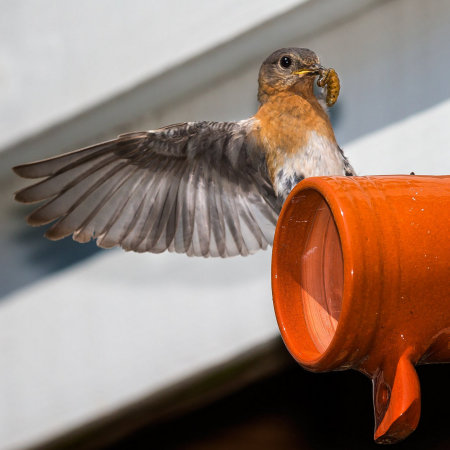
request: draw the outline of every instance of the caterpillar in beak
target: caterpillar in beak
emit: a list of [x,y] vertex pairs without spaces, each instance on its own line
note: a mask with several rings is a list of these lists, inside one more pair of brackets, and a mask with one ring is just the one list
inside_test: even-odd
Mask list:
[[333,106],[337,100],[339,95],[340,89],[340,83],[339,78],[335,70],[331,68],[327,69],[322,69],[316,84],[320,87],[327,87],[326,102],[329,107]]

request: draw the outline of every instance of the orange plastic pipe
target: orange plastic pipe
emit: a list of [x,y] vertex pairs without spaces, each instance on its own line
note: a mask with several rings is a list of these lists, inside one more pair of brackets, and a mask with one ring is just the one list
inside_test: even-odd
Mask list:
[[414,366],[418,364],[450,362],[450,176],[412,176],[331,177],[308,178],[294,188],[282,209],[274,238],[272,265],[272,290],[277,321],[285,344],[292,355],[303,367],[312,371],[340,370],[350,368],[360,370],[372,379],[375,420],[375,441],[379,443],[394,443],[407,437],[417,426],[420,416],[420,386]]

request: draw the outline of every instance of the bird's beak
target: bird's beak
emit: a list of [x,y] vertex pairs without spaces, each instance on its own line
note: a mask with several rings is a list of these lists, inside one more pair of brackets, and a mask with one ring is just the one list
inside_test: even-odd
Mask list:
[[299,71],[293,72],[295,74],[300,76],[309,74],[314,75],[318,75],[320,74],[322,70],[324,70],[323,66],[319,65],[314,65],[307,68],[308,69],[303,69]]

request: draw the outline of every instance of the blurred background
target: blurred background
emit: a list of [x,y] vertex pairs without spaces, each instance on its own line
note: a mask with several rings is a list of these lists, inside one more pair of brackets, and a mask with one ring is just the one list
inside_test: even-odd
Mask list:
[[[212,448],[259,449],[372,448],[371,382],[358,372],[310,374],[294,364],[280,341],[271,304],[270,277],[270,250],[250,257],[225,260],[191,259],[183,255],[137,255],[118,250],[102,251],[92,243],[81,245],[68,238],[52,243],[42,237],[44,230],[29,228],[24,221],[29,209],[12,201],[12,193],[26,184],[11,173],[12,166],[98,142],[123,132],[153,128],[187,120],[240,120],[256,112],[257,73],[262,60],[277,48],[288,46],[309,47],[319,54],[324,65],[336,68],[342,82],[341,97],[330,113],[339,142],[359,174],[450,174],[450,2],[444,0],[201,0],[54,1],[0,0],[0,448]],[[448,366],[419,368],[424,397],[422,420],[416,433],[397,448],[450,448],[447,418],[439,412],[438,404],[449,402]]]

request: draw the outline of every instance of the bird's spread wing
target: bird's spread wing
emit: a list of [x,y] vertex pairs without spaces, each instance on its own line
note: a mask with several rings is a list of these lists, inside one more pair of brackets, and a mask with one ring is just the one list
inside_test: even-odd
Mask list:
[[257,147],[251,137],[252,121],[248,120],[239,122],[194,122],[178,124],[151,131],[124,134],[113,140],[52,158],[15,167],[15,172],[24,178],[45,178],[16,193],[16,200],[27,203],[46,201],[27,218],[30,225],[41,225],[57,220],[45,233],[51,239],[59,239],[72,234],[75,240],[85,242],[95,237],[99,246],[107,248],[119,245],[125,249],[140,252],[162,252],[166,250],[200,256],[220,256],[247,255],[271,244],[275,226],[281,205],[275,195],[267,174],[264,154]]

